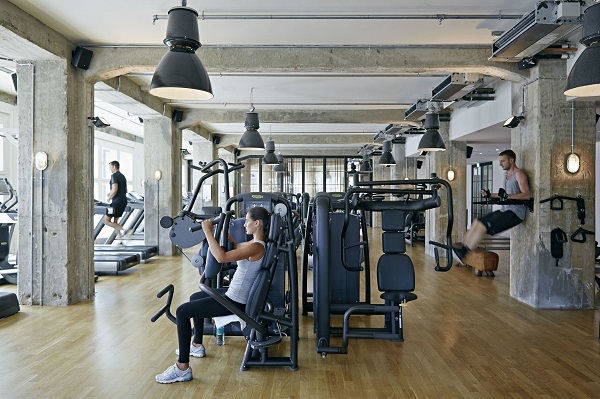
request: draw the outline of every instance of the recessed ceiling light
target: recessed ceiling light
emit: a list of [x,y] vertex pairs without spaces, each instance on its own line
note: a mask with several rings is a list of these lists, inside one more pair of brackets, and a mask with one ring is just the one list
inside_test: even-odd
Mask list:
[[497,149],[496,147],[495,151],[499,151],[498,147]]
[[479,155],[483,155],[482,151],[481,153],[480,151]]

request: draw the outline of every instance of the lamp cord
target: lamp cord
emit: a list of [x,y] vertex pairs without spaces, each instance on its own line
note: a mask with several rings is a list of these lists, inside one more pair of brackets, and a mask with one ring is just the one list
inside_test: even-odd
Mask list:
[[574,100],[571,100],[571,111],[572,115],[571,122],[572,122],[571,129],[571,154],[575,153],[574,152]]

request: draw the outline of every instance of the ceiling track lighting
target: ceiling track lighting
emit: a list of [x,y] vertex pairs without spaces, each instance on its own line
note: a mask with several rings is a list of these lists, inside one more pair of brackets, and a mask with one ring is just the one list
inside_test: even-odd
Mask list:
[[524,116],[512,116],[506,120],[503,125],[503,127],[510,128],[514,128],[518,126],[519,125],[521,121],[525,119]]
[[379,165],[385,166],[389,166],[396,165],[396,162],[391,152],[392,148],[392,142],[389,140],[385,140],[383,143],[383,152],[381,156],[378,161]]
[[149,93],[159,97],[177,100],[208,100],[213,98],[212,86],[206,70],[195,52],[201,45],[199,40],[198,15],[196,10],[186,7],[187,2],[183,1],[181,6],[174,7],[169,10],[166,37],[163,42],[169,47],[169,51],[163,56],[154,73],[151,83]]
[[600,96],[600,74],[598,71],[598,65],[600,65],[600,3],[596,2],[588,7],[584,12],[583,31],[583,35],[580,43],[587,46],[580,55],[571,69],[568,77],[564,95],[574,97],[591,97]]
[[104,118],[97,116],[93,117],[88,117],[88,120],[91,120],[92,124],[96,127],[98,128],[102,128],[109,127],[110,125]]
[[419,151],[445,151],[446,149],[443,139],[438,131],[440,123],[439,122],[439,114],[434,112],[429,112],[426,114],[425,125],[426,130],[419,143],[418,148]]
[[580,159],[578,155],[574,153],[574,125],[575,121],[574,112],[574,101],[571,101],[571,152],[566,156],[566,160],[565,165],[567,172],[574,174],[578,172],[580,168]]

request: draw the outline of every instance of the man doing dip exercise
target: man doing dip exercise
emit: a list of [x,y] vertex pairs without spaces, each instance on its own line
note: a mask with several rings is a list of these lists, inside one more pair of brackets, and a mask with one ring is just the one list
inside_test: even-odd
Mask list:
[[[462,242],[457,243],[453,245],[453,258],[464,266],[464,261],[470,251],[476,249],[479,243],[485,234],[494,235],[507,230],[521,223],[525,218],[527,211],[527,206],[519,204],[512,205],[502,205],[501,209],[490,213],[479,219],[474,219],[470,229],[465,235]],[[503,188],[500,188],[498,193],[491,193],[488,189],[482,190],[482,196],[489,198],[499,198],[503,201],[508,199],[523,200],[530,200],[530,190],[527,175],[520,169],[516,166],[516,154],[511,150],[504,150],[499,155],[499,164],[505,172],[505,177],[503,180]]]

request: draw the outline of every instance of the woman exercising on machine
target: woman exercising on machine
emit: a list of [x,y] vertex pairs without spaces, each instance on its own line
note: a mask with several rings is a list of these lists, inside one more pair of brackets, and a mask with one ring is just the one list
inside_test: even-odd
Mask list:
[[[212,232],[213,224],[209,219],[202,222],[202,228],[206,236],[210,251],[218,263],[237,262],[237,269],[224,295],[234,302],[241,310],[245,310],[246,303],[253,283],[261,266],[266,244],[265,240],[269,233],[270,214],[264,207],[254,207],[247,212],[244,225],[247,235],[253,235],[253,240],[242,243],[235,243],[233,251],[224,251],[218,243]],[[202,343],[204,318],[208,318],[231,315],[233,313],[205,293],[201,291],[191,295],[190,301],[179,306],[176,312],[177,328],[179,348],[176,352],[178,356],[177,362],[155,378],[158,383],[172,383],[192,380],[192,369],[189,365],[189,355],[200,358],[205,356],[205,349]],[[191,318],[194,319],[195,333],[192,341]]]

